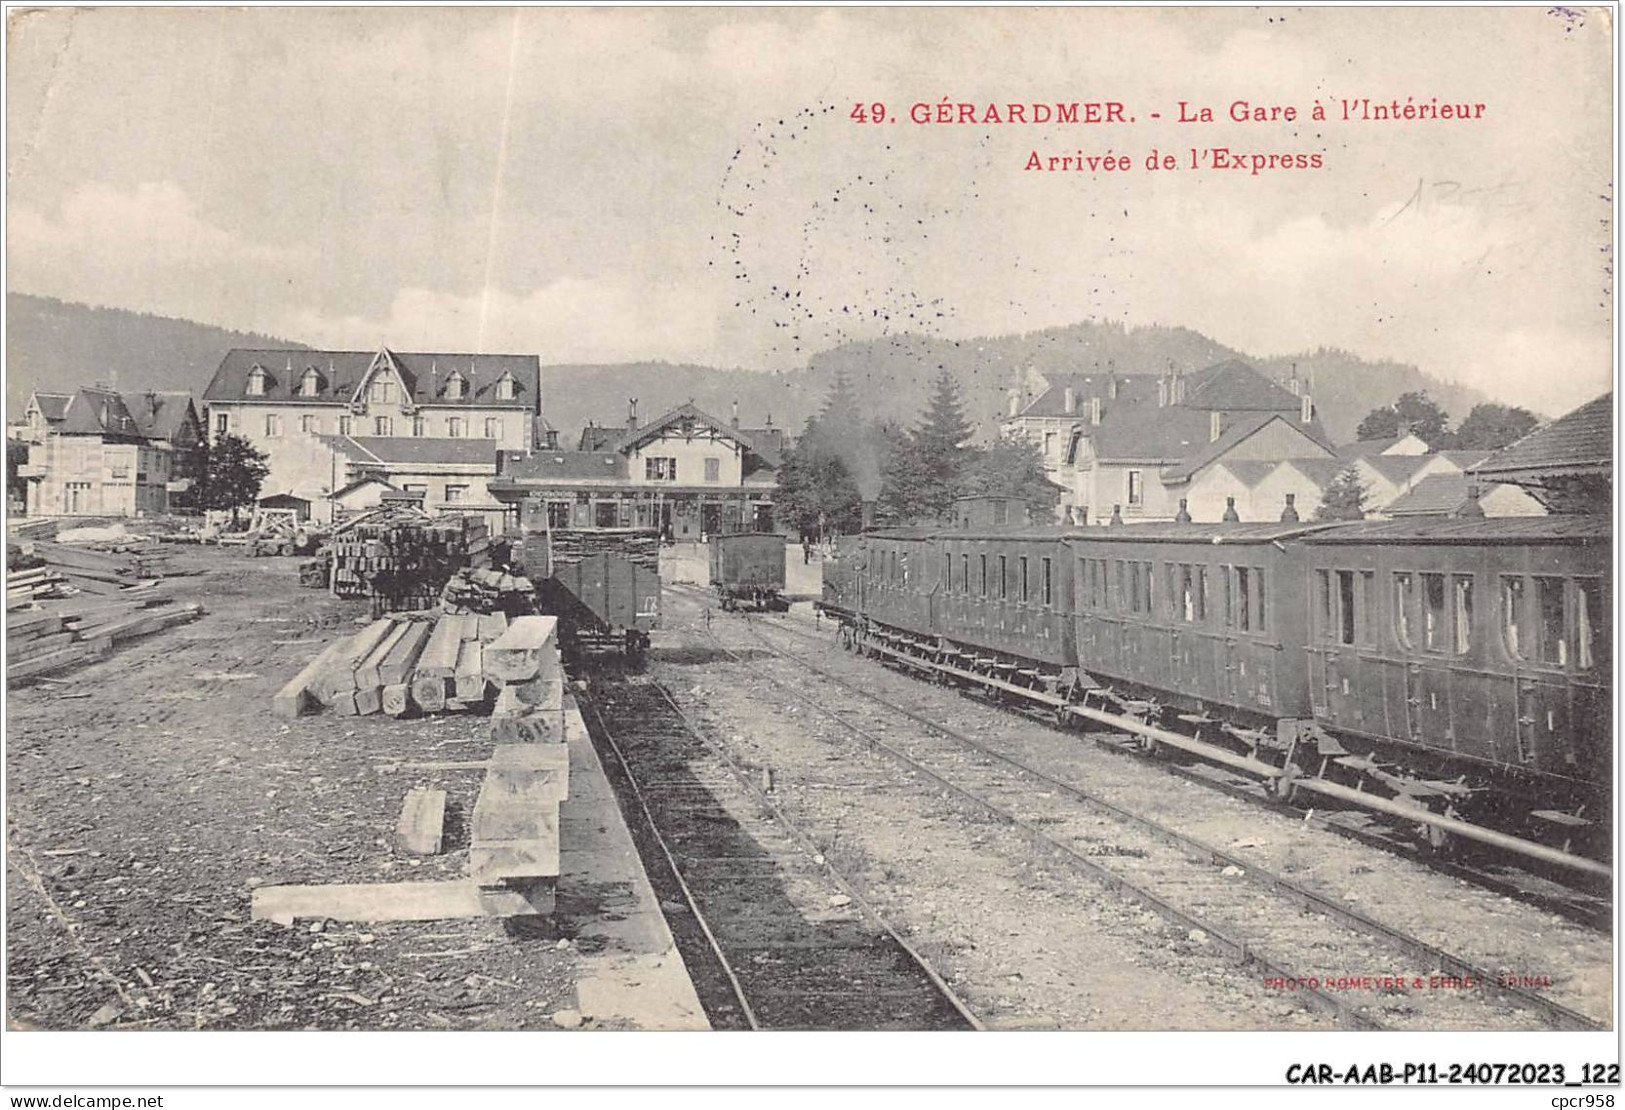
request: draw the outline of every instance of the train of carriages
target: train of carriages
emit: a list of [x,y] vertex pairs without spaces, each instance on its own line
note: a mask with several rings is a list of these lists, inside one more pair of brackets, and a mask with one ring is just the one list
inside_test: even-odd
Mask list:
[[1438,848],[1462,836],[1592,875],[1608,875],[1612,796],[1610,615],[1611,525],[1606,518],[1555,516],[1339,523],[1153,523],[1086,528],[890,528],[848,538],[825,567],[821,608],[838,621],[847,647],[907,664],[942,681],[978,686],[1055,710],[1060,717],[1124,727],[1147,746],[1177,749],[1272,781],[1279,794],[1333,807],[1359,806],[1410,821]]
[[776,533],[726,533],[711,535],[708,540],[709,579],[717,594],[719,605],[726,611],[745,609],[782,612],[790,607],[783,595],[786,582],[786,543],[784,537]]

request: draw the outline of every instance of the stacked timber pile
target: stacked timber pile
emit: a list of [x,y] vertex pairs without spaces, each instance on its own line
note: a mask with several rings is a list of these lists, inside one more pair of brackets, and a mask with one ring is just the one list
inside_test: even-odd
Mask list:
[[595,530],[559,530],[551,532],[551,563],[556,566],[577,563],[587,556],[598,554],[622,555],[641,568],[657,571],[659,562],[659,539],[656,531],[644,529],[599,529]]
[[568,753],[564,724],[563,675],[554,616],[518,616],[501,636],[484,648],[485,674],[501,685],[492,716],[493,749],[471,823],[470,873],[483,901],[495,906],[518,895],[532,913],[551,913],[560,865],[559,804],[567,797]]
[[7,614],[7,685],[17,686],[107,655],[114,646],[199,617],[204,609],[199,603],[173,605],[164,600],[153,608],[138,600],[118,602],[92,601],[50,609],[36,608]]
[[454,574],[447,582],[441,593],[442,608],[451,613],[486,613],[503,612],[513,616],[534,610],[535,596],[533,583],[528,577],[506,573],[491,569],[465,569]]
[[430,608],[439,601],[441,588],[457,569],[488,563],[490,543],[489,526],[478,516],[430,517],[420,511],[390,508],[355,519],[335,534],[330,544],[330,586],[335,597],[374,598],[380,609],[410,610]]
[[[140,546],[116,552],[96,550],[90,547],[43,541],[33,541],[22,544],[12,563],[16,566],[36,570],[42,568],[59,577],[80,593],[111,594],[145,580],[163,576],[167,571],[168,553],[144,540]],[[8,576],[8,587],[13,585]]]
[[63,574],[43,565],[38,565],[30,569],[7,571],[7,610],[23,608],[37,601],[70,597],[79,592]]
[[390,614],[377,619],[353,637],[332,643],[282,688],[273,700],[273,709],[279,716],[296,717],[325,707],[344,715],[384,714],[396,717],[484,708],[490,684],[483,667],[483,647],[499,638],[508,627],[505,614],[455,614],[427,611]]

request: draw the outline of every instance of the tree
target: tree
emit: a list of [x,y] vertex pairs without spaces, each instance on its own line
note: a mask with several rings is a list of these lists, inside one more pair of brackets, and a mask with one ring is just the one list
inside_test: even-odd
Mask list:
[[202,479],[196,505],[201,509],[231,510],[234,522],[240,509],[255,504],[264,480],[268,476],[267,456],[242,437],[225,433],[203,448]]
[[1499,450],[1533,430],[1539,421],[1534,414],[1523,408],[1491,403],[1483,403],[1475,406],[1463,420],[1455,433],[1454,446],[1462,449],[1479,450]]
[[878,510],[881,520],[886,523],[905,523],[915,521],[931,514],[929,493],[930,476],[915,436],[894,425],[886,425],[879,430],[885,447],[880,469],[881,483]]
[[1421,438],[1433,449],[1445,446],[1449,440],[1448,415],[1440,406],[1429,398],[1425,390],[1404,393],[1393,405],[1374,409],[1362,420],[1355,433],[1359,441],[1396,438],[1408,430]]
[[914,450],[924,475],[917,515],[941,518],[947,516],[955,499],[960,496],[963,471],[972,454],[967,445],[974,429],[965,417],[957,379],[944,367],[933,382],[933,390],[921,423],[913,434]]
[[1314,515],[1316,521],[1359,520],[1364,518],[1366,510],[1365,499],[1367,491],[1355,467],[1351,466],[1339,472],[1325,490],[1321,502]]
[[799,443],[784,452],[779,470],[775,502],[778,518],[794,525],[803,537],[822,536],[833,530],[854,531],[861,525],[861,500],[858,487],[844,459],[827,445],[820,434],[817,418],[810,418]]
[[1003,435],[986,449],[976,452],[965,468],[961,495],[1015,497],[1026,500],[1033,523],[1053,522],[1055,508],[1063,491],[1047,478],[1040,447],[1026,437]]

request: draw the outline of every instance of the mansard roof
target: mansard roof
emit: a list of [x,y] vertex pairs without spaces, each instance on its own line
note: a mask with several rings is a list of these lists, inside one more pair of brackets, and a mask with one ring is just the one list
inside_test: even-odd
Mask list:
[[[384,347],[375,352],[239,348],[227,352],[204,394],[205,401],[255,401],[348,404],[372,372],[394,370],[414,404],[509,408],[540,412],[541,380],[539,359],[536,355],[411,352],[397,352]],[[321,377],[320,389],[315,397],[300,396],[297,390],[307,370],[314,368]],[[462,398],[446,397],[446,382],[455,374],[460,374],[469,385]],[[250,395],[247,384],[255,369],[264,371],[264,393]],[[498,399],[496,384],[510,375],[515,385],[513,398]]]

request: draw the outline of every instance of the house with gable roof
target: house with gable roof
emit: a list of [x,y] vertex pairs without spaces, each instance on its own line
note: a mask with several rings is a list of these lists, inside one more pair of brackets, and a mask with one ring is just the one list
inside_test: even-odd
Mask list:
[[35,392],[24,407],[29,459],[19,472],[28,484],[26,510],[29,515],[100,516],[136,516],[168,512],[171,481],[182,456],[196,448],[202,437],[201,423],[189,393],[121,393],[98,385],[70,393]]
[[489,485],[492,495],[525,519],[542,519],[555,528],[630,527],[657,529],[674,540],[691,540],[719,532],[773,530],[773,504],[784,441],[781,429],[741,427],[736,404],[731,419],[725,423],[687,402],[646,423],[639,423],[634,399],[623,427],[592,425],[583,430],[578,451],[546,450],[506,461],[501,475]]
[[[1230,360],[1192,373],[1170,370],[1160,375],[1104,373],[1058,378],[1025,408],[1014,401],[1004,432],[1024,436],[1040,446],[1050,478],[1072,494],[1063,504],[1073,522],[1105,524],[1116,514],[1126,521],[1174,520],[1183,497],[1194,519],[1220,519],[1229,496],[1240,496],[1268,472],[1255,464],[1302,458],[1330,458],[1334,452],[1315,414],[1312,399],[1296,376],[1284,387],[1240,360]],[[1279,519],[1279,507],[1265,519]]]

